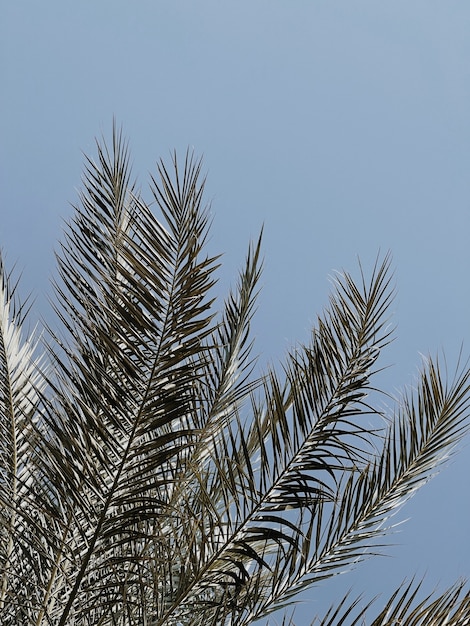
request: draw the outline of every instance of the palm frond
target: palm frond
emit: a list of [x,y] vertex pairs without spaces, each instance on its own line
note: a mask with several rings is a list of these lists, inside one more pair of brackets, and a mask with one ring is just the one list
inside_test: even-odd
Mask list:
[[50,464],[64,480],[64,497],[69,503],[77,530],[75,536],[78,566],[67,581],[68,588],[59,623],[64,625],[73,613],[76,619],[91,619],[115,610],[112,606],[135,602],[137,571],[141,585],[155,585],[150,570],[148,583],[143,581],[142,551],[154,537],[155,520],[167,506],[176,482],[175,467],[181,472],[195,444],[197,428],[194,418],[199,373],[206,358],[205,340],[211,332],[208,291],[213,285],[214,260],[200,255],[207,227],[207,214],[201,207],[202,188],[196,184],[200,166],[187,156],[182,183],[173,184],[162,165],[162,194],[155,193],[167,221],[166,228],[158,222],[131,184],[127,148],[118,132],[114,131],[112,152],[98,146],[98,165],[88,161],[84,192],[58,261],[63,286],[57,286],[59,313],[70,335],[66,341],[54,335],[58,348],[51,347],[57,373],[53,399],[49,402],[47,420],[55,439],[50,445]]
[[[27,615],[26,605],[37,597],[36,578],[44,584],[44,568],[51,558],[51,542],[47,535],[47,530],[52,524],[57,513],[54,486],[47,481],[47,471],[43,463],[44,440],[46,433],[39,412],[40,396],[46,385],[45,379],[41,372],[42,359],[38,355],[38,342],[34,332],[29,333],[25,329],[29,309],[20,303],[17,294],[18,282],[5,268],[3,260],[0,255],[0,613],[19,624]],[[28,526],[34,529],[33,533],[28,532]]]
[[[414,435],[415,446],[409,450],[410,433],[400,425],[401,438],[397,438],[394,431],[385,436],[384,452],[371,462],[371,452],[384,437],[377,432],[372,446],[370,423],[359,420],[375,412],[366,400],[379,349],[390,339],[389,329],[383,317],[391,297],[387,258],[377,269],[368,287],[362,280],[362,292],[355,287],[351,278],[346,276],[313,337],[312,345],[293,357],[283,387],[272,372],[264,385],[265,401],[253,404],[253,418],[246,433],[237,415],[216,459],[215,471],[225,491],[220,511],[214,516],[218,542],[211,541],[212,557],[196,559],[195,576],[177,603],[180,618],[185,615],[183,601],[192,606],[204,596],[208,607],[199,624],[215,612],[236,615],[236,624],[246,624],[284,606],[302,589],[335,574],[380,548],[378,538],[387,533],[386,519],[415,491],[417,476],[426,481],[439,463],[443,452],[463,434],[463,421],[468,415],[469,372],[467,368],[446,391],[437,384],[439,368],[430,363],[418,392],[421,426],[416,426],[417,415],[407,415],[406,422],[422,434]],[[401,452],[402,466],[391,461],[390,442]],[[407,412],[408,403],[404,402],[402,411]]]
[[465,584],[461,581],[453,585],[440,594],[432,593],[420,600],[419,595],[423,581],[417,583],[413,579],[409,583],[405,583],[393,592],[386,602],[384,607],[375,618],[369,618],[368,614],[378,598],[374,599],[361,608],[361,598],[357,598],[352,601],[348,600],[349,593],[340,601],[332,606],[322,619],[317,618],[313,621],[311,626],[363,626],[367,624],[371,626],[464,626],[470,624],[470,594],[465,592]]
[[[439,359],[426,361],[417,388],[404,394],[392,415],[385,416],[375,403],[379,353],[393,339],[388,314],[394,291],[389,254],[379,257],[368,280],[361,266],[359,281],[347,273],[337,275],[328,307],[318,319],[309,344],[292,349],[282,367],[258,373],[251,329],[261,274],[261,237],[251,245],[236,284],[218,310],[213,292],[218,259],[204,252],[210,224],[200,163],[189,152],[181,165],[174,154],[170,168],[161,161],[149,189],[161,216],[159,221],[133,181],[127,143],[115,126],[111,146],[97,141],[97,161],[87,158],[82,192],[59,252],[55,310],[63,331],[50,328],[44,354],[38,358],[37,340],[23,330],[27,310],[19,305],[13,281],[0,262],[0,606],[4,625],[101,626],[246,626],[292,604],[298,591],[321,583],[382,549],[383,536],[393,528],[391,518],[406,500],[434,474],[468,429],[470,369],[466,363],[448,380]],[[450,624],[467,621],[470,599],[462,584],[421,601],[412,583],[394,592],[373,625],[379,626],[406,619],[411,624],[437,623],[447,611]],[[360,624],[370,606],[345,597],[332,607],[320,624]]]
[[[273,371],[264,381],[262,403],[253,399],[253,418],[246,433],[238,416],[229,430],[215,465],[217,484],[224,487],[223,508],[216,518],[225,522],[219,531],[224,538],[213,557],[200,571],[204,574],[199,583],[205,589],[212,588],[216,597],[224,595],[221,587],[228,586],[242,603],[249,599],[253,606],[244,605],[246,624],[252,619],[277,606],[276,598],[286,598],[288,589],[307,574],[306,564],[312,542],[312,526],[307,527],[326,503],[336,500],[335,487],[341,474],[362,461],[370,434],[369,424],[353,424],[353,418],[372,412],[366,401],[369,380],[380,347],[389,340],[389,332],[383,316],[391,296],[387,256],[368,286],[363,280],[362,291],[358,290],[348,275],[338,283],[338,291],[313,337],[312,346],[292,355],[285,382],[281,384]],[[245,623],[239,614],[237,623]]]
[[470,624],[470,594],[465,592],[465,583],[461,581],[450,587],[439,595],[429,594],[416,605],[416,600],[423,582],[416,584],[413,580],[407,585],[403,585],[394,592],[379,615],[371,622],[371,626],[390,626],[394,624],[405,624],[409,626],[465,626]]
[[[444,384],[439,374],[439,365],[430,359],[422,373],[420,383],[414,394],[405,396],[384,440],[382,452],[372,464],[345,470],[333,497],[320,499],[298,537],[298,554],[290,547],[291,568],[288,577],[284,564],[282,586],[273,588],[266,608],[270,610],[277,605],[276,595],[281,606],[301,590],[353,565],[382,548],[379,539],[390,531],[389,519],[419,487],[430,479],[446,459],[453,445],[461,438],[468,428],[470,373],[467,366],[458,372],[451,384]],[[300,515],[295,528],[302,528]],[[279,578],[277,569],[274,581]]]

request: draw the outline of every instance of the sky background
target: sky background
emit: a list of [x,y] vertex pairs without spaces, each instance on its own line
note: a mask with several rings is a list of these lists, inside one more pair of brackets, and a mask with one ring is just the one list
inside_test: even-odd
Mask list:
[[[469,355],[470,287],[470,216],[470,3],[466,0],[321,1],[317,0],[198,0],[102,0],[58,1],[8,0],[2,4],[0,24],[0,242],[8,263],[23,271],[23,291],[36,294],[36,317],[50,315],[46,297],[64,219],[70,217],[81,179],[83,153],[95,155],[94,136],[111,137],[113,115],[130,141],[135,173],[144,189],[158,159],[176,148],[182,156],[188,146],[203,157],[207,179],[206,198],[213,204],[212,248],[225,254],[219,294],[234,282],[249,242],[265,224],[263,288],[254,327],[261,364],[278,361],[295,342],[308,340],[311,326],[327,302],[332,271],[344,268],[357,275],[357,256],[368,273],[378,252],[392,250],[397,292],[392,310],[397,339],[383,354],[381,365],[390,365],[380,380],[391,394],[414,380],[421,355],[445,350],[451,371],[463,341],[465,355]],[[297,625],[305,624],[333,601],[341,588],[365,595],[365,599],[394,588],[406,577],[426,575],[426,591],[470,575],[470,442],[468,436],[460,456],[405,507],[399,519],[409,518],[385,558],[371,560],[353,572],[303,594],[309,602],[296,610]]]

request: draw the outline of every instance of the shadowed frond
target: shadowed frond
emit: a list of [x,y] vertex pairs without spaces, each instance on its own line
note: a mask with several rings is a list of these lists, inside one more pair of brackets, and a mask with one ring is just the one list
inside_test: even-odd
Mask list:
[[[317,320],[309,344],[292,349],[281,367],[258,372],[251,329],[261,274],[261,237],[249,247],[245,263],[226,299],[218,306],[214,291],[218,258],[205,253],[210,222],[208,208],[204,206],[200,163],[189,152],[181,165],[174,154],[170,168],[161,161],[149,189],[161,219],[157,218],[132,179],[127,143],[115,127],[111,147],[98,141],[96,162],[87,157],[82,192],[58,253],[55,312],[63,330],[51,329],[41,357],[35,339],[24,331],[25,310],[17,301],[14,282],[1,265],[0,322],[0,607],[2,624],[45,626],[245,626],[291,604],[300,590],[322,583],[378,551],[392,525],[391,517],[418,488],[429,480],[468,429],[470,370],[466,364],[447,382],[438,359],[426,361],[415,390],[405,393],[390,416],[376,408],[378,356],[392,339],[388,313],[393,294],[390,255],[378,258],[369,279],[361,267],[359,281],[347,273],[337,275],[328,307]],[[462,584],[422,602],[412,584],[395,592],[374,624],[431,623],[447,611],[450,625],[466,619],[470,598]],[[321,625],[360,623],[369,607],[344,597],[326,615]]]

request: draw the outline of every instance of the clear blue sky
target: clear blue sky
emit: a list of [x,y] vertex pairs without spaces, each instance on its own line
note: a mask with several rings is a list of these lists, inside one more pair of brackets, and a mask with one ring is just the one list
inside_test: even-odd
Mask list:
[[[114,115],[130,139],[136,173],[145,189],[148,171],[174,148],[182,152],[189,146],[203,155],[214,219],[212,247],[226,254],[221,289],[232,281],[245,253],[247,243],[265,223],[265,270],[260,305],[255,325],[262,362],[279,359],[294,342],[307,340],[311,324],[328,300],[328,275],[336,268],[356,269],[358,255],[369,270],[378,250],[392,249],[398,292],[393,308],[398,337],[381,361],[392,366],[382,378],[390,393],[413,380],[421,354],[444,349],[452,366],[463,340],[465,353],[470,354],[470,243],[470,3],[466,0],[321,1],[317,0],[164,0],[82,0],[78,2],[19,0],[3,3],[1,12],[0,245],[23,272],[23,289],[36,293],[38,313],[47,315],[46,295],[63,219],[69,217],[80,181],[84,153],[94,154],[94,135],[109,136]],[[375,559],[334,583],[308,592],[311,602],[297,611],[297,623],[302,625],[342,587],[367,596],[395,587],[406,576],[427,574],[426,589],[470,575],[470,440],[466,447],[454,463],[403,510],[401,518],[412,517],[393,540],[401,545],[388,549],[391,558]]]

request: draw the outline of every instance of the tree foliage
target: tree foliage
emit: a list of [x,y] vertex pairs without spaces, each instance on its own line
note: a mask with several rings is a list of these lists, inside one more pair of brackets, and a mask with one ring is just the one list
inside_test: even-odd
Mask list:
[[[131,179],[127,144],[115,127],[111,147],[99,141],[97,161],[87,159],[80,201],[65,231],[59,253],[55,311],[62,330],[47,328],[39,343],[27,325],[28,310],[19,301],[17,285],[2,263],[0,290],[0,616],[4,626],[127,625],[169,626],[248,625],[295,601],[298,591],[322,582],[375,552],[392,524],[390,517],[428,479],[465,433],[469,411],[470,369],[459,366],[449,382],[438,359],[427,359],[415,389],[406,392],[387,417],[372,403],[378,355],[391,339],[388,311],[393,295],[389,254],[378,260],[369,279],[362,270],[357,282],[347,272],[338,276],[328,306],[316,323],[309,343],[291,350],[281,367],[258,373],[249,326],[255,309],[261,266],[261,237],[250,246],[237,282],[222,304],[214,298],[218,259],[205,252],[210,219],[204,203],[201,163],[188,154],[182,166],[174,156],[170,169],[161,161],[149,187],[161,218],[157,219]],[[411,583],[393,592],[374,618],[371,603],[343,598],[315,624],[358,624],[389,625],[470,624],[470,595],[463,583],[420,601],[417,597],[420,584]]]

